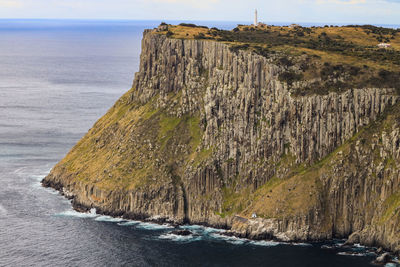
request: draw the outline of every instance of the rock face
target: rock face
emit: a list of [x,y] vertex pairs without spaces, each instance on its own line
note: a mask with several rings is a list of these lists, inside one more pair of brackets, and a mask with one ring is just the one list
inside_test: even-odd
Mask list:
[[[398,168],[400,161],[400,110],[394,90],[381,88],[350,89],[340,94],[333,92],[326,95],[292,96],[290,87],[277,78],[285,69],[270,59],[245,51],[232,52],[227,44],[213,41],[170,39],[163,35],[146,30],[143,37],[140,70],[135,76],[132,90],[125,94],[52,171],[43,181],[44,185],[53,187],[73,195],[75,206],[94,207],[102,213],[135,218],[195,223],[227,228],[238,235],[254,238],[274,238],[284,240],[311,240],[353,235],[357,242],[373,245],[379,245],[392,250],[400,250],[400,180]],[[259,219],[248,219],[253,212],[257,212]]]

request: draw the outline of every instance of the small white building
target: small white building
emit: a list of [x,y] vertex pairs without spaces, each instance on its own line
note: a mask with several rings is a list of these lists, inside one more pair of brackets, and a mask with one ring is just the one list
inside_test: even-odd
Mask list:
[[253,213],[251,217],[253,218],[257,218],[257,214],[255,213]]
[[292,24],[287,27],[292,28],[302,27],[298,24]]
[[391,47],[391,44],[385,43],[381,43],[377,45],[379,48],[382,48],[386,49]]

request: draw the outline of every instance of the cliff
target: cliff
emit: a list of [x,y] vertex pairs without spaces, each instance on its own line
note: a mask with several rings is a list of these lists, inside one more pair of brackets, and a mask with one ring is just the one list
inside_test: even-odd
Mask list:
[[[294,89],[307,85],[307,81],[290,84],[279,77],[289,69],[278,62],[274,56],[265,56],[246,50],[233,50],[231,45],[218,41],[169,38],[148,29],[143,35],[140,71],[136,73],[132,88],[105,114],[43,181],[44,185],[59,189],[72,198],[75,208],[96,208],[98,212],[135,219],[165,220],[180,223],[204,224],[231,229],[235,234],[253,238],[273,238],[283,240],[317,240],[351,235],[351,241],[371,245],[382,246],[393,251],[400,251],[400,134],[400,108],[396,91],[392,88],[346,88],[341,91],[302,95],[294,94]],[[257,213],[258,218],[250,219],[252,213]]]

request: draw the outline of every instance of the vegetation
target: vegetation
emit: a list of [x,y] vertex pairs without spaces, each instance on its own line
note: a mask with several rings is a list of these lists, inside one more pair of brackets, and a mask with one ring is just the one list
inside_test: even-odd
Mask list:
[[[365,25],[361,26],[353,25],[342,27],[333,26],[317,27],[299,27],[291,28],[287,27],[267,26],[259,27],[240,25],[230,31],[184,23],[177,26],[170,26],[167,35],[174,38],[213,40],[228,43],[232,52],[237,53],[242,50],[250,51],[273,60],[277,64],[287,69],[277,77],[293,89],[293,95],[320,94],[325,94],[332,91],[339,92],[354,88],[374,87],[383,88],[396,88],[400,93],[400,30]],[[380,42],[390,42],[393,49],[381,49],[376,46]],[[293,86],[297,81],[303,81],[302,86]]]

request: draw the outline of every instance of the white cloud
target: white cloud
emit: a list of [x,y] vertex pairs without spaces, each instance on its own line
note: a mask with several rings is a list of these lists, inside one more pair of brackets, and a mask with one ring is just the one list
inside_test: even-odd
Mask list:
[[190,6],[195,8],[206,9],[210,8],[214,4],[216,4],[221,1],[217,0],[201,0],[203,1],[195,0],[151,0],[149,1],[145,1],[148,2],[158,3],[169,4],[176,4]]
[[23,6],[23,5],[22,1],[18,0],[0,0],[0,7],[7,8],[22,8]]
[[349,5],[364,4],[368,1],[364,0],[316,0],[316,3],[319,4],[327,4],[325,3],[333,4],[331,3],[336,4]]

